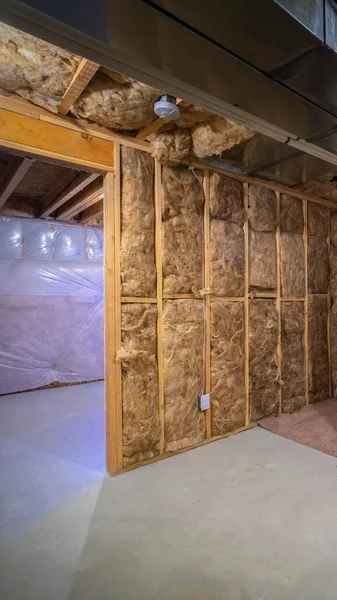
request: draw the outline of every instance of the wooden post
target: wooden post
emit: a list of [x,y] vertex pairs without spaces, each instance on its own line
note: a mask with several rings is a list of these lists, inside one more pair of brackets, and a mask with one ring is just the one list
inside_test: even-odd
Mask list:
[[247,428],[250,424],[250,405],[249,382],[249,225],[248,218],[249,196],[249,187],[248,183],[243,183],[244,205],[245,212],[244,235],[245,272],[244,305],[245,340],[245,383],[246,405],[246,411],[245,424]]
[[162,264],[162,193],[161,170],[161,166],[159,162],[155,160],[155,253],[156,263],[157,285],[157,308],[158,312],[157,319],[157,362],[158,374],[159,396],[159,415],[161,435],[160,440],[160,454],[164,454],[165,440],[165,415],[164,392],[164,364],[163,341],[163,287]]
[[282,415],[282,351],[281,328],[281,255],[280,246],[281,242],[280,231],[280,192],[275,192],[276,196],[276,240],[277,262],[277,297],[276,302],[278,318],[278,342],[277,346],[278,366],[278,374],[279,396],[279,414]]
[[305,364],[305,399],[306,405],[309,405],[309,352],[308,329],[308,257],[307,218],[308,213],[307,206],[307,200],[303,200],[304,229],[303,231],[304,253],[305,284],[304,312],[305,323],[304,324],[304,342]]
[[112,475],[123,467],[122,433],[122,400],[121,377],[121,364],[116,359],[116,355],[121,343],[121,319],[119,254],[120,246],[120,146],[115,144],[115,176],[111,173],[107,173],[104,180],[104,237],[105,291],[105,387],[106,409],[106,456],[108,473]]
[[[203,178],[203,186],[205,198],[204,209],[204,286],[207,291],[211,285],[210,270],[210,176],[209,171],[205,171]],[[207,294],[205,298],[205,303],[204,307],[205,313],[205,333],[204,337],[205,341],[205,394],[211,394],[211,299],[210,294]],[[206,439],[211,439],[212,433],[211,404],[209,409],[205,411]]]

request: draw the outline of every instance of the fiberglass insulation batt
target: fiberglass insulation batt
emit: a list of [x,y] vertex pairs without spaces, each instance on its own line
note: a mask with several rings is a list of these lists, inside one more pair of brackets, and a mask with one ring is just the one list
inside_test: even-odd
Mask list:
[[244,277],[245,269],[244,246],[244,234],[243,230],[244,220],[244,209],[242,191],[242,187],[240,183],[227,177],[214,173],[210,176],[210,241],[211,263],[211,288],[214,296],[244,296]]
[[165,426],[165,451],[173,451],[202,442],[205,437],[205,423],[204,414],[199,411],[199,396],[203,392],[204,380],[204,313],[202,300],[170,300],[164,301],[163,320],[164,374]]
[[162,170],[162,249],[163,271],[163,293],[173,294],[197,292],[203,288],[203,219],[204,197],[202,182],[202,177],[186,167],[171,168],[166,166]]
[[212,327],[211,350],[211,367],[212,435],[221,435],[244,426],[245,422],[245,384],[244,367],[245,363],[244,340],[244,302],[220,302],[212,301],[211,306]]
[[130,304],[122,304],[122,349],[119,354],[122,365],[123,430],[123,444],[124,466],[152,458],[158,454],[160,434],[158,398],[158,377],[156,353],[156,333],[157,307],[152,304]]
[[274,192],[257,185],[249,185],[249,207],[248,211],[249,225],[249,283],[251,288],[258,290],[272,290],[276,289],[277,280],[276,275],[276,239],[275,235],[276,227],[276,200]]
[[123,296],[137,296],[152,297],[156,295],[155,241],[154,232],[154,162],[149,154],[135,149],[123,146],[121,156],[121,247],[120,252],[121,274],[121,292]]

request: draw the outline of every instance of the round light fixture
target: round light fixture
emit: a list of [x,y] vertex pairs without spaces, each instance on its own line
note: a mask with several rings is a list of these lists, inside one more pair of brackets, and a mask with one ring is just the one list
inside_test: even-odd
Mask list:
[[154,111],[157,116],[164,119],[169,120],[177,120],[180,116],[180,111],[179,107],[176,103],[176,98],[172,96],[168,95],[163,95],[159,101],[155,102],[154,107]]

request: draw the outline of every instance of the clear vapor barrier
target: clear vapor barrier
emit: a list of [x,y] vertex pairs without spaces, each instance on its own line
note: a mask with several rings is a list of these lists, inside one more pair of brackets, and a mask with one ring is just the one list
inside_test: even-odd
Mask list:
[[0,216],[0,394],[36,388],[56,382],[67,383],[100,379],[104,377],[103,329],[104,325],[103,276],[103,230],[98,227],[87,227],[53,221]]

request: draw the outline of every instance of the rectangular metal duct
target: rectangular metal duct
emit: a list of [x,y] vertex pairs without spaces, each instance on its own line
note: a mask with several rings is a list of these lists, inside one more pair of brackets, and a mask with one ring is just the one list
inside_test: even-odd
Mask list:
[[[124,73],[216,113],[248,125],[259,133],[275,140],[275,146],[269,145],[271,156],[268,164],[273,164],[278,157],[277,142],[291,143],[293,148],[280,151],[280,160],[306,151],[319,154],[320,149],[328,148],[331,153],[336,151],[334,133],[337,128],[337,106],[335,86],[330,84],[335,77],[335,10],[329,0],[307,0],[305,12],[301,0],[261,0],[257,3],[246,0],[210,0],[206,3],[200,0],[98,0],[84,4],[81,0],[51,2],[47,0],[0,0],[0,18],[11,24],[113,69]],[[257,145],[256,167],[263,169],[267,159],[265,144]],[[302,140],[312,141],[316,146],[306,146]],[[326,160],[336,161],[335,157],[326,153]],[[246,169],[244,162],[240,168]]]

